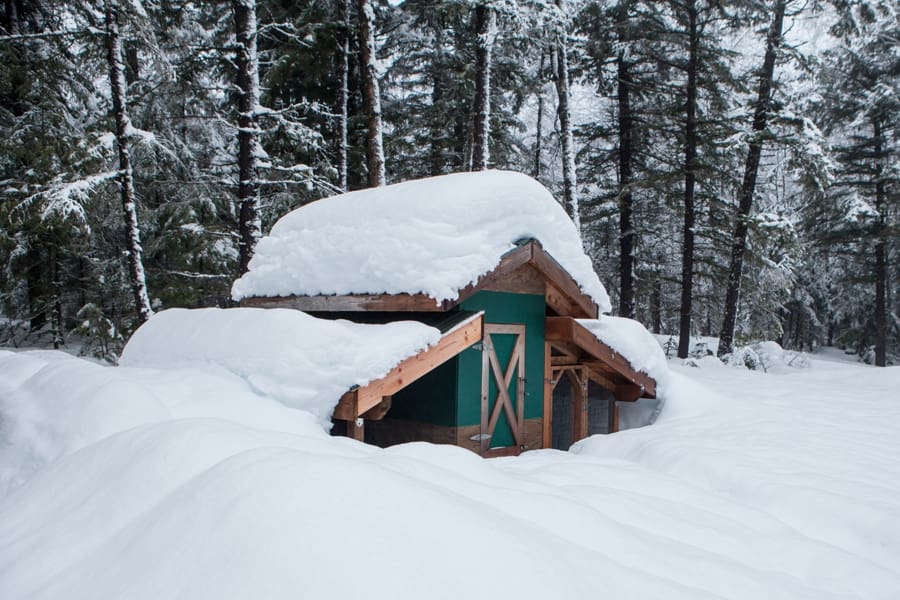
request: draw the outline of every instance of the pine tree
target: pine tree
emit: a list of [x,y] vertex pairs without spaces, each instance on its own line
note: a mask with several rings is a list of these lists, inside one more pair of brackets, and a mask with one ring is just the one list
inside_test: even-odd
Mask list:
[[771,25],[767,34],[764,61],[759,73],[757,98],[755,102],[751,137],[749,141],[743,179],[739,193],[739,204],[735,222],[730,266],[725,299],[723,323],[720,332],[718,352],[719,356],[730,353],[732,349],[736,315],[743,271],[743,263],[747,240],[750,212],[753,202],[764,139],[763,135],[768,123],[773,90],[773,82],[777,52],[782,40],[782,32],[787,0],[775,0]]
[[866,319],[858,319],[857,323],[867,322],[874,342],[874,363],[879,366],[887,365],[889,330],[888,304],[889,266],[893,250],[889,241],[896,238],[897,188],[900,182],[897,154],[900,76],[900,59],[894,51],[900,30],[895,10],[889,3],[875,1],[838,5],[840,18],[834,30],[843,44],[828,54],[827,68],[824,72],[824,117],[839,166],[830,194],[831,205],[839,216],[826,234],[826,238],[836,235],[856,245],[867,263],[856,266],[871,270],[871,281],[874,285],[874,298]]

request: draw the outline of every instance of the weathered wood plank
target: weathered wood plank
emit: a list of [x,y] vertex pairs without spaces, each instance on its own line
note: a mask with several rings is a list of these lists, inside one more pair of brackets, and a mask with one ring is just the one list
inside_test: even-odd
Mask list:
[[543,419],[541,436],[542,448],[550,448],[552,445],[552,399],[554,386],[551,353],[552,348],[550,343],[544,342],[544,374],[543,397]]
[[252,297],[241,300],[240,305],[244,307],[271,308],[289,308],[309,312],[372,311],[395,312],[442,312],[448,309],[447,303],[439,303],[433,298],[424,294],[355,294],[351,295],[290,296],[280,297]]
[[[576,309],[572,312],[564,312],[560,314],[582,318],[597,318],[599,312],[598,307],[588,295],[583,292],[578,284],[566,270],[537,242],[532,242],[535,246],[531,264],[551,282],[552,286],[548,284],[548,304],[550,304],[551,287],[556,288],[561,295],[568,298],[568,302]],[[554,302],[558,301],[554,297]]]

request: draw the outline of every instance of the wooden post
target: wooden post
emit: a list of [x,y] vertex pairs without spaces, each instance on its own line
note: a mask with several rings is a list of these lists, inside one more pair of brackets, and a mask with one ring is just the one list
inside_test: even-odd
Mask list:
[[488,435],[489,417],[489,398],[490,364],[490,354],[492,350],[491,334],[485,329],[482,343],[483,347],[482,352],[482,375],[481,400],[480,447],[482,455],[490,448]]
[[587,367],[583,366],[579,368],[580,376],[580,385],[581,391],[580,395],[581,403],[579,408],[582,416],[581,418],[580,429],[578,433],[579,439],[583,439],[587,437],[589,433],[589,372]]
[[347,437],[363,442],[364,440],[364,420],[360,417],[359,419],[346,420],[347,433]]
[[551,345],[545,341],[544,346],[544,378],[542,436],[542,448],[550,448],[552,445],[552,417],[553,373],[551,365]]
[[524,332],[517,336],[516,343],[517,347],[513,354],[514,359],[518,355],[517,369],[516,396],[516,441],[520,450],[524,449],[525,441],[525,420],[524,416],[525,398],[525,337]]

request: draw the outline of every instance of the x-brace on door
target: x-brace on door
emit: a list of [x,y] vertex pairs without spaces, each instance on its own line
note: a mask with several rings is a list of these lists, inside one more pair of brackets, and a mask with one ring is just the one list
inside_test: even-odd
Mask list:
[[[518,454],[524,445],[525,347],[525,325],[509,324],[491,324],[485,323],[484,328],[482,369],[480,447],[482,455],[487,456]],[[505,416],[513,437],[514,445],[498,447],[491,443],[495,436],[498,424],[501,420],[501,413]],[[498,355],[494,335],[501,336],[515,336],[511,353],[504,368]],[[509,390],[514,383],[514,391]]]

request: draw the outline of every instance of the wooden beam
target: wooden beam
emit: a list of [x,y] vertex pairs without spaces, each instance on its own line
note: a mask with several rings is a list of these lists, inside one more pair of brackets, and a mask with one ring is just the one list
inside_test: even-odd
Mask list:
[[631,383],[623,384],[615,386],[614,391],[615,397],[617,401],[633,402],[642,397],[643,391],[641,387]]
[[543,399],[542,448],[550,448],[552,445],[552,399],[554,386],[553,381],[553,375],[551,359],[551,347],[550,343],[544,342],[544,374]]
[[603,375],[595,369],[589,366],[588,371],[589,375],[589,379],[605,389],[615,392],[617,384],[613,381]]
[[[599,312],[598,307],[590,297],[582,291],[579,285],[565,269],[537,242],[533,242],[534,248],[531,264],[548,279],[547,304],[561,304],[563,309],[572,312],[564,312],[554,309],[560,314],[582,318],[597,318]],[[554,288],[551,297],[551,288]],[[567,302],[562,302],[564,297]]]
[[252,297],[241,300],[240,305],[244,307],[271,308],[289,308],[308,312],[371,311],[396,312],[442,312],[448,309],[446,303],[439,303],[433,298],[424,294],[355,294],[351,295],[290,296],[280,297]]
[[358,404],[358,388],[357,388],[344,393],[338,403],[333,413],[333,418],[348,421],[359,417]]
[[383,419],[392,406],[392,396],[385,396],[380,403],[367,411],[361,416],[367,420],[378,421]]
[[656,398],[656,382],[645,373],[636,370],[630,365],[629,361],[606,344],[599,340],[588,330],[574,319],[569,317],[547,317],[545,321],[545,339],[552,343],[574,343],[594,360],[599,361],[628,382],[636,385],[642,389],[642,393],[645,397]]
[[385,376],[344,394],[335,409],[334,418],[346,419],[358,417],[380,404],[385,396],[391,396],[472,345],[483,339],[483,313],[479,314],[446,333],[437,343],[406,359],[396,366]]

